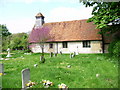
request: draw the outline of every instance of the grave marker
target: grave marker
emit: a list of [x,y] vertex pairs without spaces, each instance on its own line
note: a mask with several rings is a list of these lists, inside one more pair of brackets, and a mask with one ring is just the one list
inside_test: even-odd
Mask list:
[[7,49],[8,53],[6,57],[12,57],[10,53],[10,48]]
[[57,55],[57,53],[54,53],[54,57],[58,56]]
[[62,55],[62,51],[60,51],[61,56]]
[[0,63],[0,73],[3,74],[4,74],[4,64]]
[[29,83],[30,79],[30,69],[24,69],[21,71],[22,75],[22,88],[25,89],[27,88],[26,84]]
[[50,57],[53,57],[53,52],[50,52]]

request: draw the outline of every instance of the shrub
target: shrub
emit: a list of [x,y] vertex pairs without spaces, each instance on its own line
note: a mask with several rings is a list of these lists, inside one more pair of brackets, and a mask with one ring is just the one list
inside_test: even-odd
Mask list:
[[117,41],[114,46],[113,49],[113,53],[115,56],[120,57],[120,41]]
[[108,51],[110,55],[113,55],[114,54],[113,51],[115,45],[117,41],[113,41],[109,44]]
[[110,54],[111,55],[116,57],[117,55],[117,57],[120,56],[120,40],[116,40],[112,42],[111,42],[109,46],[108,50]]

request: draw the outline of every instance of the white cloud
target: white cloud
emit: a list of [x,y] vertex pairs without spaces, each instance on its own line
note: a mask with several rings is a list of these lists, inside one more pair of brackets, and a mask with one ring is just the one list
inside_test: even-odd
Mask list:
[[[85,8],[81,7],[83,8],[77,7],[79,8],[64,7],[57,7],[59,8],[55,8],[50,11],[48,15],[45,15],[46,19],[45,17],[45,22],[52,22],[67,21],[74,20],[87,19],[92,16],[91,15],[92,8]],[[10,32],[15,33],[26,32],[31,31],[35,23],[35,19],[34,16],[31,18],[25,18],[27,17],[20,19],[22,18],[18,19],[20,18],[13,20],[15,19],[9,20],[4,21],[6,20],[3,21],[0,21],[1,24],[6,24],[6,25],[8,28]]]
[[60,7],[56,8],[50,11],[50,15],[45,18],[48,18],[47,21],[48,22],[65,21],[74,20],[87,19],[91,17],[92,15],[91,14],[92,10],[91,6],[90,8],[81,7],[83,8],[79,7],[77,8],[65,7]]

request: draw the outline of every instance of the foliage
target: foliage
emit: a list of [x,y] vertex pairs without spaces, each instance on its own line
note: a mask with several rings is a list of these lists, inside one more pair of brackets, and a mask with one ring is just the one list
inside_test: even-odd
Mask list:
[[0,23],[0,35],[3,35],[1,36],[0,37],[1,38],[2,38],[1,42],[2,40],[2,51],[7,49],[9,46],[9,37],[11,34],[8,30],[6,26],[5,25],[1,25]]
[[113,54],[118,57],[120,57],[120,40],[116,42],[113,48]]
[[2,33],[2,37],[5,37],[11,35],[11,33],[10,33],[5,25],[1,25],[0,23],[0,29],[1,27],[0,32]]
[[[120,1],[118,2],[96,2],[93,0],[88,0],[84,1],[80,0],[86,7],[93,7],[92,14],[93,16],[87,20],[89,21],[87,22],[94,22],[94,24],[96,24],[98,29],[102,29],[101,30],[100,34],[109,33],[109,34],[113,34],[117,32],[120,32]],[[120,50],[120,47],[115,45],[119,45],[118,39],[115,39],[119,37],[120,37],[119,34],[117,37],[113,37],[113,42],[111,42],[110,46],[109,44],[109,49],[108,49],[111,55],[115,55],[115,53],[118,57],[119,55],[119,51],[116,50]],[[120,38],[119,39],[120,41]]]
[[24,33],[19,33],[15,34],[12,34],[10,38],[10,48],[14,50],[17,50],[15,49],[19,50],[23,50],[24,48],[24,50],[28,48],[28,34]]
[[[30,55],[20,54],[22,53],[16,54],[16,53],[9,59],[11,60],[2,60],[2,62],[4,65],[4,73],[5,71],[6,75],[2,76],[2,82],[3,88],[21,88],[22,84],[21,73],[22,69],[29,68],[30,70],[30,80],[36,83],[36,85],[31,88],[43,88],[43,85],[39,82],[43,80],[48,80],[52,81],[54,85],[51,87],[49,88],[58,88],[58,84],[63,83],[64,83],[70,88],[118,88],[118,64],[113,62],[112,59],[114,58],[108,58],[106,55],[102,54],[81,54],[71,59],[70,58],[68,54],[64,54],[62,55],[58,54],[57,57],[50,58],[49,54],[45,54],[46,61],[45,64],[39,64],[39,60],[38,62],[39,57],[39,53],[34,54]],[[38,64],[38,66],[34,68],[34,64]],[[66,67],[71,64],[71,68]],[[98,78],[97,76],[96,78],[96,74],[99,74]],[[11,78],[12,76],[12,80]]]
[[48,40],[50,40],[50,29],[47,27],[35,27],[30,34],[29,39],[29,43],[39,43],[40,46],[42,50],[42,54],[45,55],[43,54],[44,52],[44,43]]
[[[91,7],[91,6],[93,7],[92,14],[93,16],[90,18],[89,18],[88,22],[92,22],[93,21],[95,25],[96,23],[97,27],[98,28],[104,30],[104,33],[106,30],[106,32],[110,31],[108,32],[115,32],[119,30],[118,28],[120,27],[117,22],[117,24],[115,24],[115,20],[119,19],[120,17],[120,1],[118,2],[94,2],[94,0],[85,0],[87,1],[83,1],[83,4],[87,7]],[[109,23],[113,23],[112,24],[110,27],[110,29],[108,25]],[[107,29],[108,27],[109,29]]]

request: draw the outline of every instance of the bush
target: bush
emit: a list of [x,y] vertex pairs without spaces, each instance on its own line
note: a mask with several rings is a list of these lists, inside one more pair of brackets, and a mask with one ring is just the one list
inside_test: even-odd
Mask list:
[[115,56],[120,57],[120,41],[117,41],[114,46],[113,49],[113,53]]
[[115,45],[117,41],[114,41],[110,43],[108,49],[109,54],[112,55],[114,54],[113,51]]
[[118,56],[116,57],[120,56],[120,40],[116,40],[112,42],[111,42],[108,49],[109,53],[111,56],[116,56],[114,57]]

